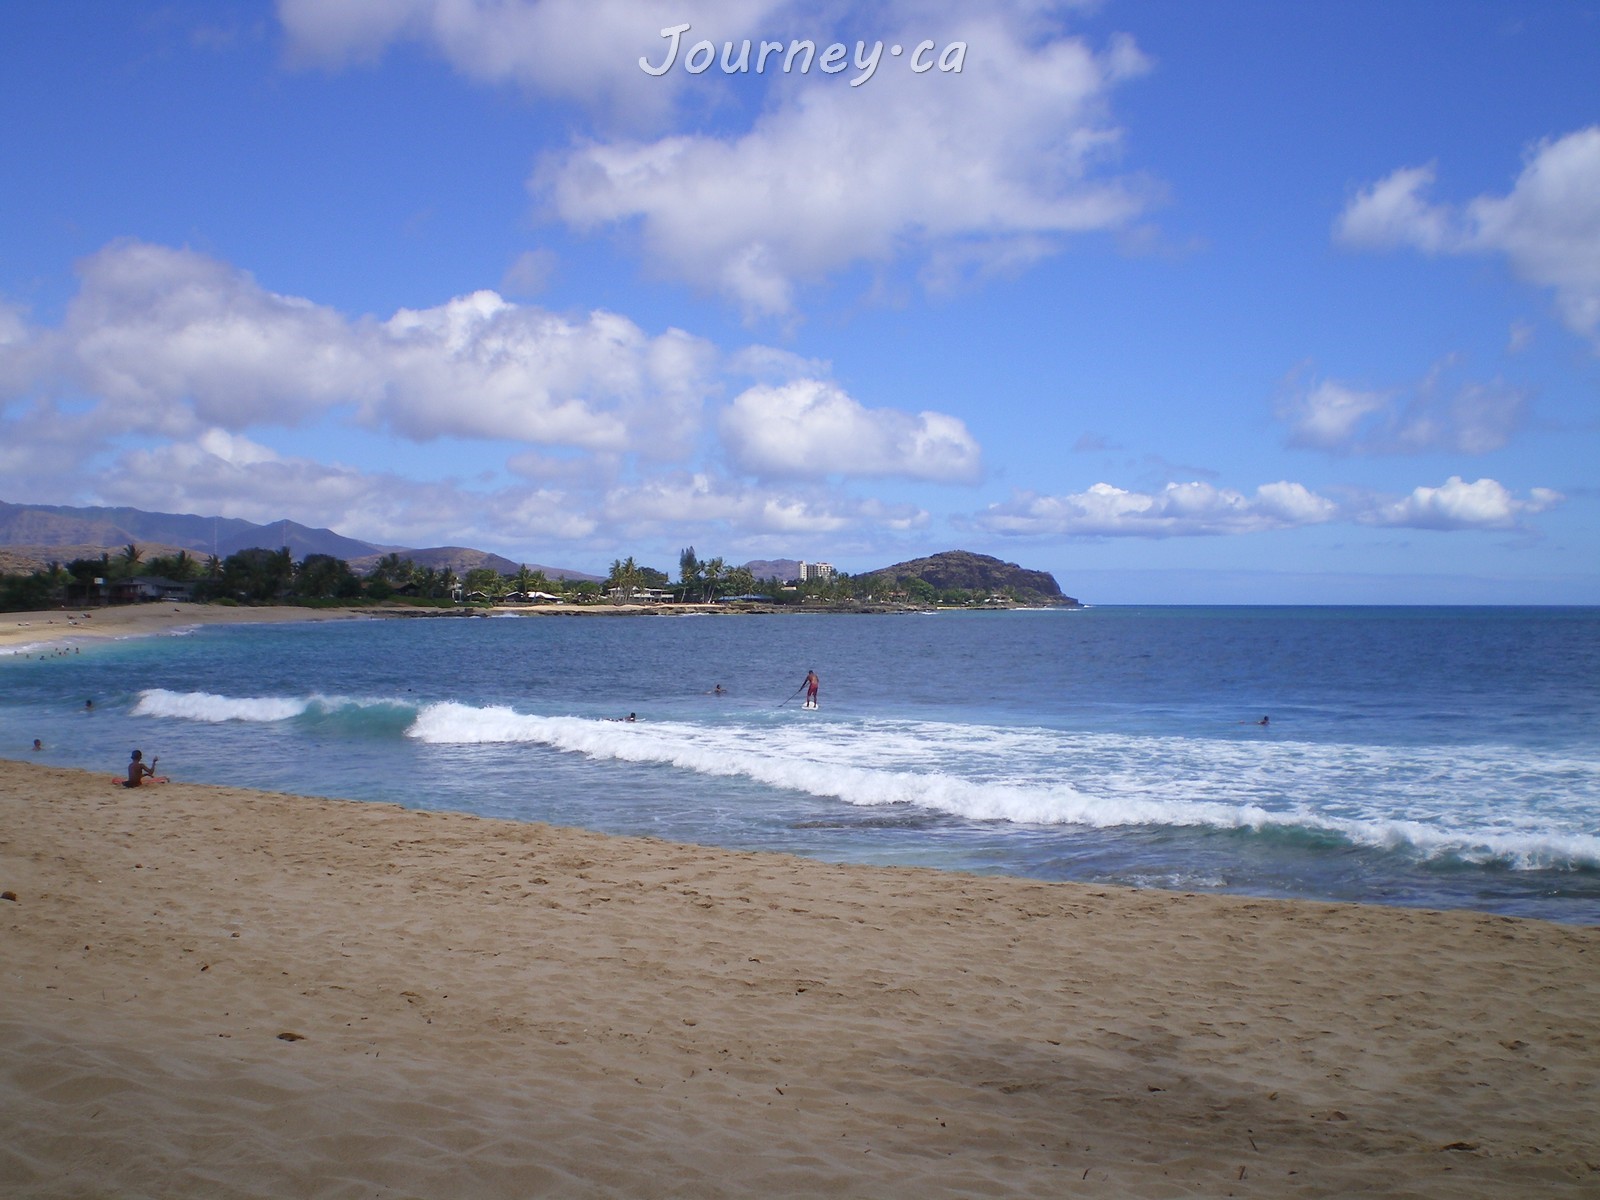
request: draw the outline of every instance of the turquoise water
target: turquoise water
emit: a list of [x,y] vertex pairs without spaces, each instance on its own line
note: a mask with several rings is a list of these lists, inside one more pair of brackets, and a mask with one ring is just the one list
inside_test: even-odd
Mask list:
[[[863,863],[904,864],[1182,889],[1476,909],[1600,924],[1600,609],[1119,608],[882,616],[513,617],[358,621],[196,629],[183,635],[89,644],[67,658],[22,652],[0,658],[0,745],[16,758],[39,736],[46,762],[120,772],[135,745],[180,779],[368,799]],[[809,667],[822,677],[822,708],[808,713],[794,694]]]

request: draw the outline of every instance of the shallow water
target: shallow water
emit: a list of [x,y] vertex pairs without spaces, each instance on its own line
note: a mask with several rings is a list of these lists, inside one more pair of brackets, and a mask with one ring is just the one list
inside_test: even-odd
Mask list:
[[[1600,924],[1600,609],[1258,608],[1121,608],[889,616],[822,615],[422,619],[202,628],[181,636],[92,644],[70,657],[0,657],[0,743],[21,757],[35,736],[48,743],[42,760],[119,772],[136,744],[181,779],[372,799],[857,862],[913,864],[1133,885],[1456,907]],[[795,694],[808,667],[822,676],[822,709],[807,713]]]

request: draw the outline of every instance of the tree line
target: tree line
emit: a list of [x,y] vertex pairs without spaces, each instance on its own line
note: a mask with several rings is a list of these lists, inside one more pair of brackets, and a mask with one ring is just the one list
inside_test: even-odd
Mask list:
[[629,602],[647,595],[688,603],[711,603],[739,596],[777,605],[908,602],[921,605],[983,604],[989,596],[956,589],[939,590],[920,578],[894,580],[886,576],[836,574],[827,579],[807,581],[756,579],[747,566],[730,566],[720,557],[701,560],[691,545],[680,552],[678,580],[674,583],[665,572],[637,563],[633,556],[613,561],[605,582],[548,577],[545,571],[524,566],[511,574],[480,566],[459,575],[451,569],[420,566],[395,552],[384,556],[363,576],[343,560],[328,554],[311,554],[296,562],[288,549],[249,548],[224,557],[198,557],[185,551],[145,559],[143,550],[131,542],[118,553],[51,563],[29,573],[0,574],[0,611],[26,611],[96,603],[115,596],[118,584],[139,577],[157,577],[186,585],[195,601],[230,603],[352,604],[391,601],[443,605],[465,602],[497,603],[514,594],[543,594],[574,603]]

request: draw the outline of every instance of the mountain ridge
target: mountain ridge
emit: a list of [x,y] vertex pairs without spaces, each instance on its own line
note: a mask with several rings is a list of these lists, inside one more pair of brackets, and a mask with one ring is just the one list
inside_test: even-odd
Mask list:
[[[151,512],[130,507],[31,505],[0,502],[0,544],[15,556],[39,560],[39,565],[64,555],[53,552],[58,548],[72,551],[75,558],[85,556],[83,552],[115,551],[130,543],[158,548],[160,553],[182,548],[196,555],[224,558],[243,549],[288,547],[295,558],[324,553],[368,569],[382,556],[394,552],[420,565],[461,572],[486,565],[505,574],[515,572],[522,564],[487,551],[455,546],[416,548],[374,543],[348,537],[326,528],[312,528],[287,519],[258,524],[237,518]],[[592,581],[600,577],[571,569],[530,563],[530,570],[542,570],[550,577]]]

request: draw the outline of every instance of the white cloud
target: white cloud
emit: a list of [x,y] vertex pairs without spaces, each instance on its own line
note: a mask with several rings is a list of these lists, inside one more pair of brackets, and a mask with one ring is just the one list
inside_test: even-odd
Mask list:
[[971,481],[980,474],[980,449],[960,419],[927,410],[914,416],[895,409],[867,409],[830,381],[804,379],[777,386],[757,385],[738,396],[720,418],[720,429],[731,459],[741,469],[760,476],[802,478],[888,476],[946,482]]
[[1357,514],[1356,519],[1365,524],[1435,530],[1501,530],[1521,527],[1524,517],[1543,512],[1565,499],[1558,491],[1540,487],[1531,488],[1527,499],[1518,499],[1498,481],[1486,478],[1467,484],[1460,476],[1452,476],[1440,487],[1419,486],[1403,499],[1372,502],[1367,511]]
[[1429,254],[1503,253],[1515,273],[1529,283],[1553,290],[1557,309],[1568,327],[1600,346],[1600,126],[1592,126],[1557,138],[1540,141],[1529,149],[1523,169],[1508,195],[1482,195],[1459,207],[1429,202],[1424,195],[1436,180],[1434,166],[1402,168],[1360,192],[1341,213],[1335,225],[1336,236],[1348,245],[1364,248],[1412,247]]
[[1386,411],[1391,403],[1391,395],[1359,390],[1332,380],[1326,380],[1291,398],[1283,407],[1281,414],[1292,422],[1289,445],[1342,450],[1355,441],[1358,428],[1373,414]]
[[1018,493],[1009,503],[992,505],[976,516],[975,523],[984,530],[1000,534],[1164,537],[1248,533],[1321,523],[1333,519],[1339,506],[1297,483],[1283,481],[1260,486],[1253,497],[1199,482],[1170,483],[1156,493],[1139,493],[1099,482],[1083,492],[1061,496]]
[[21,394],[31,387],[40,369],[38,332],[31,328],[20,308],[0,302],[0,402],[8,397]]
[[690,79],[682,70],[656,79],[639,68],[639,58],[662,59],[661,28],[688,20],[718,39],[756,36],[787,0],[689,0],[664,7],[658,0],[343,0],[278,0],[278,13],[296,58],[331,65],[376,59],[393,43],[410,40],[432,48],[464,76],[487,83],[508,83],[593,106],[611,118],[633,121],[666,114]]
[[1322,380],[1292,392],[1279,404],[1278,415],[1290,425],[1288,445],[1347,455],[1411,454],[1441,450],[1470,454],[1483,454],[1505,446],[1524,422],[1528,401],[1527,394],[1502,382],[1449,384],[1447,377],[1454,363],[1447,359],[1416,384],[1399,390],[1370,391],[1334,380]]
[[786,350],[766,345],[755,344],[736,352],[728,358],[726,365],[728,370],[765,382],[790,382],[806,378],[822,378],[831,374],[831,363],[826,360],[805,357]]
[[[267,522],[285,515],[369,539],[419,545],[441,540],[524,546],[554,539],[599,542],[641,530],[710,524],[732,539],[908,531],[928,525],[924,509],[838,494],[827,488],[785,490],[683,473],[652,474],[660,460],[697,453],[703,402],[730,375],[781,380],[749,389],[726,413],[731,459],[766,475],[872,475],[944,480],[970,478],[978,469],[978,448],[960,421],[947,415],[866,408],[827,381],[806,375],[828,365],[769,347],[752,346],[723,360],[712,345],[675,329],[653,336],[618,314],[598,311],[577,319],[511,303],[489,290],[381,319],[352,319],[308,300],[269,292],[243,271],[193,252],[127,241],[110,246],[82,263],[82,285],[59,328],[32,328],[15,309],[0,310],[0,376],[14,393],[0,413],[0,463],[10,484],[39,500],[123,502],[147,509],[212,512]],[[471,481],[410,482],[388,472],[279,454],[261,430],[352,421],[418,441],[448,436],[494,442],[516,484],[498,488],[494,468]],[[788,443],[765,441],[756,426],[764,418]]]
[[597,523],[560,491],[511,487],[488,492],[470,491],[453,482],[419,482],[394,475],[283,455],[230,431],[208,428],[192,440],[124,452],[98,480],[98,493],[109,503],[124,503],[155,511],[195,511],[268,523],[289,514],[302,524],[331,527],[350,536],[409,545],[450,544],[500,545],[585,538],[594,532]]
[[[796,287],[857,263],[886,264],[909,252],[928,252],[932,279],[947,286],[952,265],[1034,258],[1059,248],[1063,235],[1126,227],[1150,202],[1145,185],[1104,173],[1121,137],[1105,108],[1112,87],[1144,69],[1144,60],[1126,39],[1097,54],[1081,39],[1042,35],[1028,23],[1036,6],[1014,5],[953,13],[939,23],[944,45],[960,39],[970,46],[961,74],[913,73],[906,58],[886,59],[868,84],[852,89],[846,76],[780,76],[771,107],[742,135],[685,134],[649,141],[590,142],[547,160],[530,185],[559,218],[580,229],[637,221],[646,254],[659,270],[730,295],[752,317],[787,316],[793,309]],[[927,30],[907,23],[903,40],[910,49]]]
[[[716,353],[708,343],[675,329],[652,337],[624,316],[599,310],[577,319],[510,303],[488,290],[424,310],[402,310],[386,321],[352,320],[307,300],[270,293],[238,269],[196,253],[128,241],[112,245],[83,262],[81,287],[60,330],[40,332],[20,348],[0,344],[0,379],[23,369],[13,365],[28,357],[47,359],[59,389],[98,396],[119,428],[188,438],[201,429],[293,424],[341,407],[417,441],[448,435],[670,456],[684,450],[696,435]],[[43,372],[35,365],[26,371],[36,383]]]
[[1517,529],[1523,526],[1524,518],[1547,510],[1563,500],[1562,494],[1547,488],[1532,487],[1526,499],[1519,499],[1495,480],[1485,479],[1469,484],[1456,475],[1439,487],[1419,486],[1402,499],[1355,492],[1342,504],[1313,492],[1300,483],[1284,481],[1261,485],[1252,496],[1200,482],[1172,483],[1155,493],[1139,493],[1099,482],[1083,492],[1061,496],[1019,492],[1009,502],[991,505],[972,519],[984,531],[1005,535],[1162,537],[1245,534],[1343,521],[1369,525],[1445,531]]
[[387,367],[383,392],[362,406],[365,418],[417,439],[449,434],[665,455],[681,453],[695,435],[713,352],[709,345],[676,329],[652,338],[624,316],[597,310],[582,322],[509,303],[487,290],[427,310],[403,310],[382,325],[380,345]]
[[381,386],[381,375],[340,314],[300,299],[276,295],[260,287],[248,274],[203,255],[127,240],[109,246],[80,263],[81,284],[55,344],[57,368],[77,387],[108,402],[127,427],[183,436],[209,424],[239,429],[256,422],[291,423],[332,405],[373,395]]
[[544,248],[522,252],[502,276],[500,291],[522,298],[538,295],[545,290],[557,269],[558,261],[554,251]]
[[867,527],[898,531],[925,526],[928,513],[911,505],[895,506],[828,493],[776,492],[766,487],[750,487],[703,473],[679,473],[613,489],[604,500],[604,516],[623,530],[634,534],[675,526],[729,530],[742,537],[776,534],[797,536],[835,534]]
[[0,416],[0,476],[5,492],[0,498],[15,502],[71,502],[73,488],[92,475],[86,468],[92,459],[104,450],[108,431],[92,412],[65,412],[42,400],[36,399],[17,406],[17,413]]

